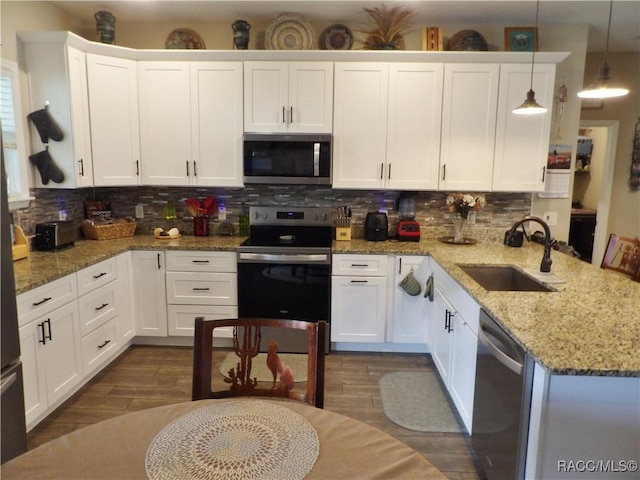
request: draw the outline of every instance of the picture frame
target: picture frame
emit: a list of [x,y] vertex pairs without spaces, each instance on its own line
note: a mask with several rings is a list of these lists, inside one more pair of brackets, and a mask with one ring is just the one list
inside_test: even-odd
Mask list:
[[506,27],[504,31],[505,51],[530,52],[538,51],[538,31],[537,27]]
[[619,236],[615,234],[610,234],[605,253],[601,264],[601,268],[610,269],[621,273],[627,275],[636,281],[640,280],[640,241],[636,238],[627,238]]

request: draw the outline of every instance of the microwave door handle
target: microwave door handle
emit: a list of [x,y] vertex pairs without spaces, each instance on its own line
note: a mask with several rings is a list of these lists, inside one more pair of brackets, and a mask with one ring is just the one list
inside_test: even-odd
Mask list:
[[320,175],[320,144],[319,142],[315,142],[313,146],[313,173],[314,177],[319,177]]

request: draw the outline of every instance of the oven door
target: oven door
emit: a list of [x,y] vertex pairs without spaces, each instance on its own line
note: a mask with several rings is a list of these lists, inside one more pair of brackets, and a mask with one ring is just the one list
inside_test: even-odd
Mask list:
[[[259,318],[274,318],[293,319],[309,321],[330,320],[331,254],[284,254],[238,253],[238,309],[239,317]],[[306,336],[299,339],[278,339],[279,351],[286,352],[306,351]],[[263,341],[269,336],[269,332],[264,332]],[[327,339],[331,337],[327,333]]]

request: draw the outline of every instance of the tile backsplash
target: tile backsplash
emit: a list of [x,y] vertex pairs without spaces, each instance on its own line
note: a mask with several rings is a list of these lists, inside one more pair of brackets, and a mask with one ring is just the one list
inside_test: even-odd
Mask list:
[[[28,208],[14,213],[14,221],[22,226],[27,234],[33,234],[36,223],[59,219],[59,211],[65,211],[68,220],[80,221],[85,218],[84,201],[89,199],[109,200],[114,217],[135,216],[136,205],[142,205],[144,217],[139,219],[136,233],[149,234],[157,227],[165,228],[175,226],[188,235],[193,234],[193,221],[184,204],[184,199],[190,197],[202,199],[210,195],[214,196],[218,205],[223,204],[226,208],[227,220],[232,223],[237,231],[238,217],[243,203],[247,206],[265,205],[312,206],[334,207],[340,205],[350,205],[353,216],[354,236],[362,236],[366,212],[386,210],[389,217],[390,229],[394,229],[398,216],[396,201],[401,191],[337,190],[326,187],[294,186],[269,186],[257,185],[244,188],[167,187],[106,187],[74,190],[36,189],[31,192],[35,197]],[[478,212],[476,224],[467,226],[472,237],[474,232],[483,236],[494,234],[499,236],[517,220],[531,213],[531,193],[485,193],[486,207]],[[417,193],[416,202],[417,218],[424,233],[448,231],[451,227],[453,215],[446,206],[447,192],[426,191]],[[169,200],[176,206],[178,218],[169,225],[162,215],[163,209]],[[215,234],[219,223],[215,214],[211,218],[211,234]]]

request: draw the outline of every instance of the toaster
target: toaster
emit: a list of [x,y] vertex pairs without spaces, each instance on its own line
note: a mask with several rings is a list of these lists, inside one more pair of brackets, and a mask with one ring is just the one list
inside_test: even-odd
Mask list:
[[61,248],[66,246],[73,245],[76,239],[76,229],[73,221],[52,221],[37,224],[35,230],[35,247],[39,250],[51,250]]

